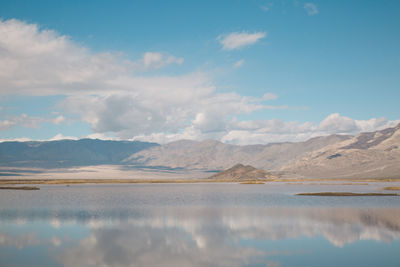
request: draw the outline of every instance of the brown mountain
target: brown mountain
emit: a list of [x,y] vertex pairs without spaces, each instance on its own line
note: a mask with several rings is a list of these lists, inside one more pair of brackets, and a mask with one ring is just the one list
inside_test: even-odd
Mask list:
[[273,176],[268,172],[264,170],[257,169],[249,165],[237,164],[236,165],[226,170],[220,172],[209,177],[209,179],[222,180],[247,181],[246,180],[256,181],[259,180],[261,181],[264,180],[268,178],[273,178]]
[[400,178],[400,124],[395,127],[374,132],[362,133],[350,139],[327,146],[307,154],[300,158],[295,162],[282,167],[281,170],[288,175],[307,177],[334,178]]
[[294,161],[305,154],[342,141],[352,138],[352,136],[338,135],[330,135],[332,136],[316,137],[304,142],[290,143],[275,143],[263,145],[250,145],[242,146],[226,144],[213,140],[208,140],[200,142],[187,140],[182,140],[155,147],[135,153],[123,162],[147,166],[162,166],[176,168],[195,169],[218,170],[226,169],[238,163],[255,166],[253,167],[268,170],[277,170],[282,166]]

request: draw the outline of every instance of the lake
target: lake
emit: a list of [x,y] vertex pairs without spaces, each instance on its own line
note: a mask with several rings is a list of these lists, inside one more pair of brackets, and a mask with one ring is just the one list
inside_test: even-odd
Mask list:
[[375,197],[338,197],[294,196],[301,192],[341,191],[352,192],[375,192],[384,185],[379,184],[373,185],[290,185],[277,183],[260,185],[222,184],[207,183],[203,184],[130,184],[108,185],[39,185],[39,191],[5,190],[0,191],[0,266],[265,266],[269,267],[298,266],[400,266],[400,197],[393,196]]

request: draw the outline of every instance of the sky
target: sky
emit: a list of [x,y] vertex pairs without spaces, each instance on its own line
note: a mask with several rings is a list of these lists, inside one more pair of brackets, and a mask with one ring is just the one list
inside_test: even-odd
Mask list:
[[148,141],[165,143],[181,139],[201,140],[212,139],[238,145],[304,141],[313,137],[332,134],[354,134],[391,127],[400,123],[400,1],[340,0],[222,1],[70,1],[38,1],[0,0],[0,141],[13,140],[49,140],[87,138]]

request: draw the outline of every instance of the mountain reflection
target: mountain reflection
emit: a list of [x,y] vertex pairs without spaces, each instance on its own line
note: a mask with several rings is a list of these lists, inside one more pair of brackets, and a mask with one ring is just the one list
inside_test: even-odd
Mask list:
[[[92,217],[91,212],[85,213],[70,210],[30,212],[19,211],[11,213],[3,211],[0,214],[0,221],[11,223],[18,222],[20,226],[36,221],[44,224],[62,234],[64,227],[88,228],[88,232],[74,241],[66,235],[53,236],[47,241],[37,233],[28,233],[24,235],[14,235],[0,233],[0,247],[14,247],[21,248],[23,244],[33,246],[40,243],[59,248],[56,258],[62,265],[69,266],[241,266],[261,262],[265,263],[269,256],[311,253],[304,250],[290,250],[264,249],[251,243],[257,241],[277,241],[281,240],[323,237],[336,247],[343,247],[347,244],[363,240],[368,240],[390,242],[400,238],[400,208],[343,208],[335,207],[321,208],[299,207],[189,207],[183,207],[128,210],[124,216],[118,216],[112,211],[105,211]],[[270,261],[270,265],[277,265],[277,262]],[[70,245],[62,246],[69,241]]]

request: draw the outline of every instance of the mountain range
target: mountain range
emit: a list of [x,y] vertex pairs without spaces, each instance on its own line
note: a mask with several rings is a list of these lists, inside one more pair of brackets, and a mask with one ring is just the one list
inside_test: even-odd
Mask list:
[[292,143],[275,143],[263,145],[251,145],[241,146],[222,143],[218,141],[212,140],[200,141],[182,140],[151,148],[135,153],[125,160],[126,163],[133,163],[148,166],[167,166],[173,168],[198,169],[217,170],[223,170],[231,167],[238,163],[254,166],[256,168],[268,170],[277,170],[282,166],[299,158],[306,153],[314,151],[329,145],[337,143],[351,138],[351,136],[337,135],[330,135],[332,136],[316,137],[304,142]]
[[177,169],[212,171],[225,170],[239,163],[268,171],[278,176],[289,177],[352,178],[360,177],[367,178],[400,178],[400,124],[395,127],[373,132],[359,134],[355,136],[347,135],[334,135],[317,137],[303,142],[291,142],[241,146],[223,143],[213,140],[198,141],[182,140],[161,145],[154,143],[135,141],[110,141],[87,139],[38,142],[0,142],[0,166],[55,168],[77,166],[102,165],[125,165],[131,168],[143,167]]
[[43,168],[53,168],[77,166],[83,166],[107,164],[119,164],[133,153],[159,145],[155,143],[151,143],[135,141],[118,141],[91,139],[82,139],[78,140],[39,141],[17,142],[4,142],[0,143],[0,166],[36,167]]

